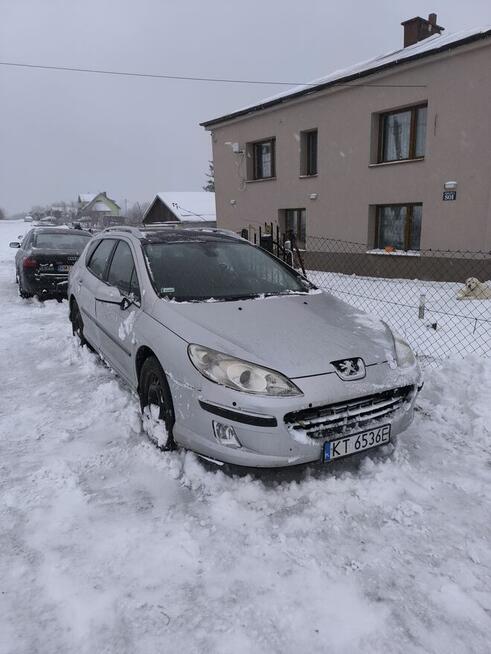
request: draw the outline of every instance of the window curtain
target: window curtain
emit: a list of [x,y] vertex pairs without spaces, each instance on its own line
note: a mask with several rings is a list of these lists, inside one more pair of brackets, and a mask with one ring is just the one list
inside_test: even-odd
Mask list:
[[379,248],[384,248],[387,246],[391,246],[397,249],[405,250],[405,224],[407,216],[407,206],[386,206],[380,208],[379,221]]
[[261,177],[272,177],[272,161],[271,142],[261,144]]
[[383,157],[384,161],[391,161],[405,159],[409,159],[410,153],[411,111],[388,115],[385,117],[384,130],[384,150]]
[[425,153],[426,130],[427,120],[427,107],[423,107],[417,110],[416,127],[415,157],[423,157]]

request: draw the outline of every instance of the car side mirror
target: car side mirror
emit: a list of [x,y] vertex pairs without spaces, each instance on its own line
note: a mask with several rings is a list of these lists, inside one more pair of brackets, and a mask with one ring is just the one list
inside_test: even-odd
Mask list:
[[140,296],[132,292],[128,295],[124,295],[120,303],[120,307],[123,311],[127,309],[132,305],[139,307],[141,306],[141,300]]
[[20,248],[20,243],[16,241],[13,241],[9,243],[9,247],[12,248]]
[[120,309],[123,311],[127,310],[133,303],[131,299],[127,297],[123,297],[123,298],[120,303]]

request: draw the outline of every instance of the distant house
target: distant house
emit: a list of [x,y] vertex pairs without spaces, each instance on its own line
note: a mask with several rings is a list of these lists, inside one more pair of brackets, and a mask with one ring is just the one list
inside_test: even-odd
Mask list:
[[78,195],[78,215],[79,219],[85,219],[84,222],[89,222],[95,226],[105,227],[114,223],[120,214],[120,207],[116,202],[107,196],[106,192],[101,192],[97,193],[87,193]]
[[143,224],[170,223],[179,223],[187,225],[194,225],[216,227],[215,193],[211,192],[203,192],[161,192],[156,195],[143,217]]

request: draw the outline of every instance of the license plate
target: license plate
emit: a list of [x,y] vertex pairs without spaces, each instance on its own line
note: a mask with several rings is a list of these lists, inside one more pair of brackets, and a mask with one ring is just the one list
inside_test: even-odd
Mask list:
[[325,442],[323,452],[323,461],[327,462],[375,447],[385,444],[390,443],[390,433],[391,427],[389,423],[373,429],[361,432],[332,441]]
[[57,267],[57,271],[60,272],[69,272],[72,266],[68,265],[58,265]]

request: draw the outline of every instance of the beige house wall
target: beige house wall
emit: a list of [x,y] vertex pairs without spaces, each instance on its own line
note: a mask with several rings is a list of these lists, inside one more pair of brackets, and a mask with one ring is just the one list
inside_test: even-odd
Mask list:
[[[402,86],[384,88],[363,86],[328,90],[213,127],[212,136],[218,226],[234,230],[278,220],[279,210],[286,208],[306,208],[307,235],[334,238],[373,245],[369,227],[370,205],[423,202],[421,249],[491,250],[491,48],[488,40],[462,47],[445,54],[402,65],[392,71],[363,78],[362,82]],[[373,165],[378,121],[374,118],[377,113],[427,101],[428,107],[425,160]],[[242,148],[248,142],[269,137],[276,137],[276,178],[272,180],[246,181],[246,155],[233,153],[232,143],[239,143]],[[300,131],[318,128],[318,176],[310,178],[300,178]],[[450,180],[458,182],[456,201],[442,201],[443,184]],[[318,193],[317,199],[309,199],[312,193]],[[407,85],[423,85],[418,88]]]

